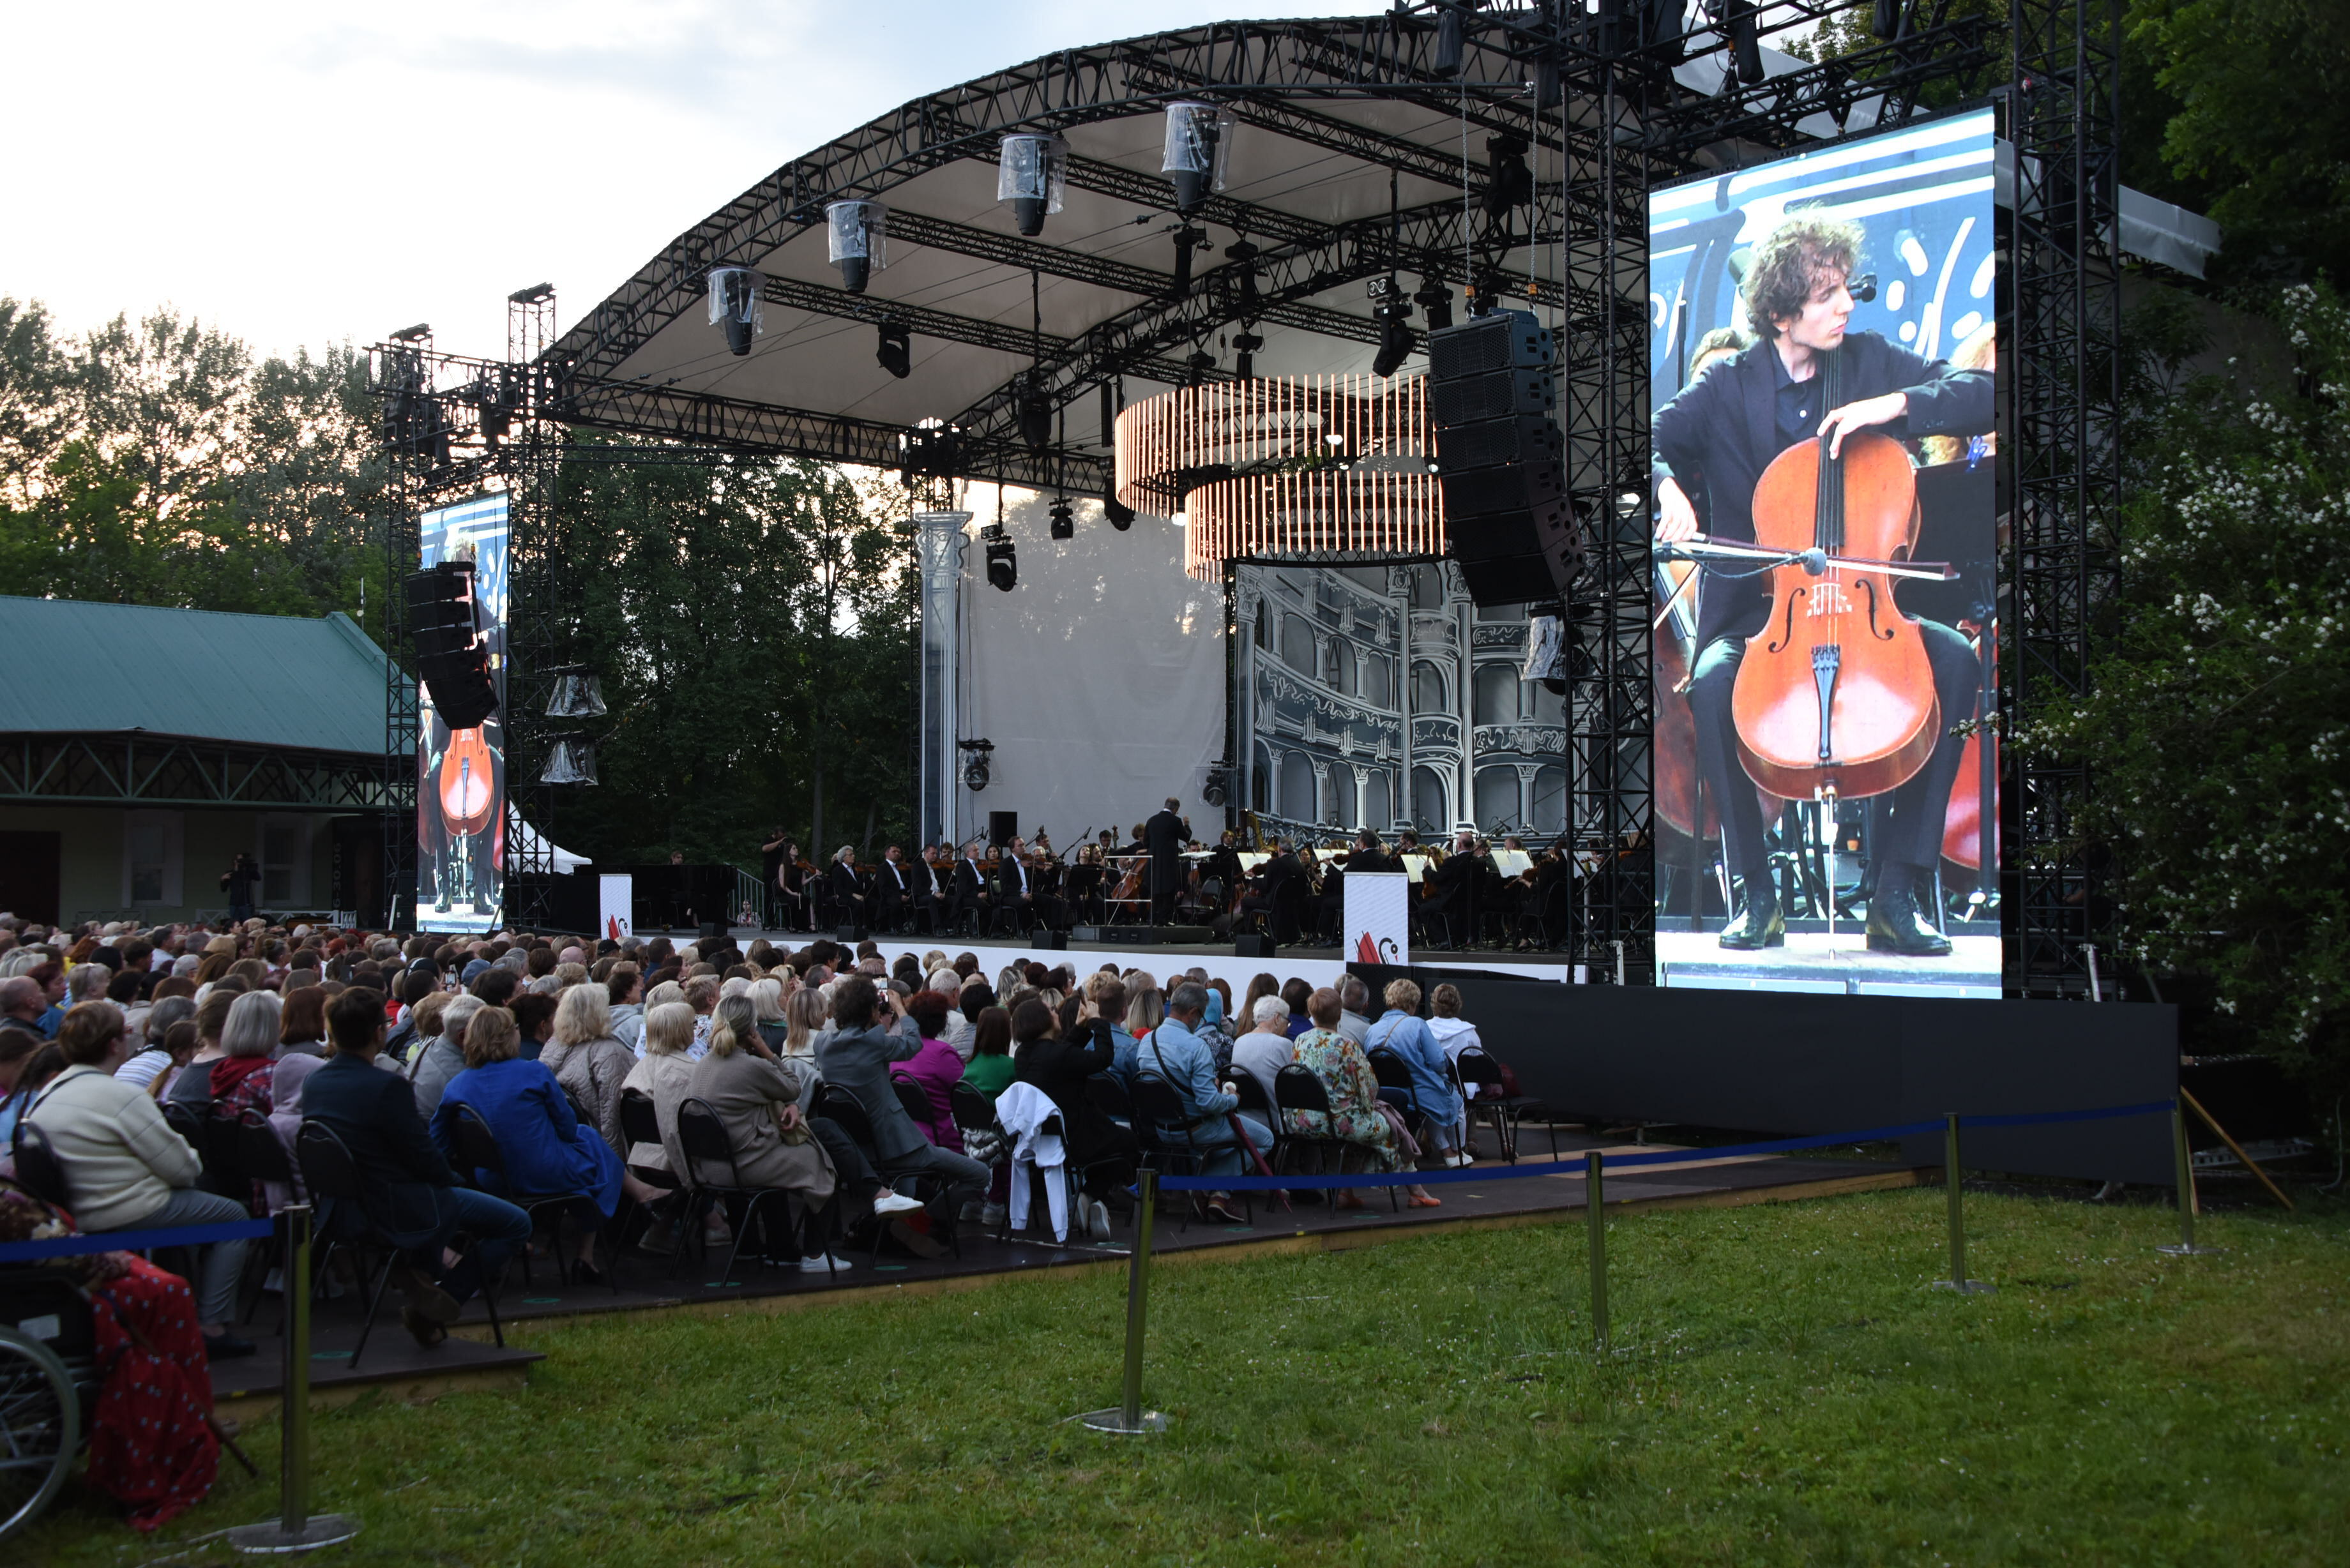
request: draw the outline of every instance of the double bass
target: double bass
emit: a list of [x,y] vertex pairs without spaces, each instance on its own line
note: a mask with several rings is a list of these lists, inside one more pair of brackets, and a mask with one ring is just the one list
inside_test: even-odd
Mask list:
[[1769,625],[1749,642],[1733,688],[1732,709],[1741,762],[1758,784],[1784,799],[1876,796],[1899,787],[1926,764],[1942,730],[1934,680],[1920,629],[1895,606],[1892,576],[1872,566],[1904,562],[1914,548],[1920,520],[1912,462],[1898,441],[1873,431],[1846,431],[1838,455],[1825,434],[1790,447],[1773,461],[1757,483],[1752,509],[1757,546],[1799,558],[1771,567],[1773,599]]

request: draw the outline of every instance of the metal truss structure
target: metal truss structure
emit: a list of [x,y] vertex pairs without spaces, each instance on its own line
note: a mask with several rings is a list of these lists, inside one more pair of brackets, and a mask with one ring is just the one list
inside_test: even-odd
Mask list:
[[[1743,46],[1850,12],[1855,0],[1542,0],[1503,11],[1469,0],[1409,0],[1368,18],[1228,23],[1054,54],[914,101],[777,170],[668,245],[541,354],[495,369],[523,382],[524,429],[588,426],[682,444],[703,457],[752,452],[904,469],[912,484],[962,478],[1099,493],[1108,481],[1107,415],[1130,381],[1182,386],[1237,373],[1204,349],[1229,327],[1282,333],[1367,360],[1380,327],[1361,305],[1362,284],[1396,274],[1540,312],[1555,329],[1573,502],[1589,535],[1587,574],[1570,596],[1570,826],[1588,866],[1569,943],[1594,977],[1651,978],[1656,877],[1651,845],[1646,204],[1654,185],[1905,122],[1933,106],[2005,98],[2018,170],[2011,306],[2015,494],[2009,715],[2080,690],[2095,614],[2112,581],[2115,375],[2114,1],[2013,0],[2002,20],[1950,0],[1899,0],[1893,36],[1842,57],[1741,72]],[[991,386],[916,420],[879,416],[872,399],[748,396],[719,372],[746,362],[674,349],[720,265],[765,267],[764,305],[798,323],[899,327],[990,368]],[[954,203],[908,199],[926,181],[976,178],[1011,130],[1069,136],[1068,190],[1203,249],[1211,226],[1234,236],[1219,261],[1163,270],[1116,253],[940,215]],[[1210,100],[1306,166],[1375,183],[1378,199],[1323,212],[1268,193],[1213,193],[1180,218],[1154,159],[1105,157],[1087,135],[1180,99]],[[2100,918],[2091,869],[2063,846],[2087,781],[2075,772],[2033,763],[2012,789],[2011,990],[2071,992],[2074,956]],[[824,268],[769,264],[822,228],[828,202],[890,202],[890,243],[955,260],[958,289],[903,299],[847,291]],[[468,456],[408,458],[400,494],[493,471],[525,491],[565,447],[473,437]],[[1496,214],[1467,149],[1491,136],[1521,139],[1541,172],[1528,202]],[[525,582],[556,526],[517,505],[517,623],[563,611]],[[1072,329],[1044,330],[1028,300],[1049,281],[1109,302]],[[435,360],[453,422],[479,431],[465,399],[494,367]],[[1018,308],[969,304],[991,280]],[[394,345],[378,366],[415,380]]]
[[140,807],[244,807],[273,811],[372,812],[383,807],[383,777],[378,766],[344,753],[318,753],[135,733],[27,734],[0,747],[0,802],[15,805],[104,805]]

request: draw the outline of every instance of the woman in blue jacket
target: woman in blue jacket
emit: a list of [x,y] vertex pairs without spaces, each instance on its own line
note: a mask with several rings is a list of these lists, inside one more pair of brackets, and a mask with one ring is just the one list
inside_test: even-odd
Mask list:
[[[518,1056],[519,1029],[508,1010],[488,1006],[473,1014],[464,1037],[465,1069],[450,1079],[430,1125],[433,1140],[462,1172],[484,1189],[516,1199],[579,1192],[607,1220],[615,1213],[626,1177],[620,1159],[596,1128],[579,1121],[553,1072],[537,1061]],[[505,1168],[503,1181],[487,1170],[464,1170],[457,1152],[456,1120],[460,1106],[470,1107],[495,1137]],[[583,1225],[576,1277],[591,1284],[604,1282],[594,1263],[595,1229]]]
[[1366,1054],[1383,1046],[1397,1053],[1409,1071],[1413,1096],[1429,1124],[1430,1142],[1449,1168],[1471,1165],[1474,1158],[1461,1147],[1464,1104],[1452,1081],[1446,1054],[1423,1020],[1416,1015],[1422,996],[1419,985],[1407,978],[1390,981],[1384,993],[1388,1011],[1369,1027],[1365,1044]]

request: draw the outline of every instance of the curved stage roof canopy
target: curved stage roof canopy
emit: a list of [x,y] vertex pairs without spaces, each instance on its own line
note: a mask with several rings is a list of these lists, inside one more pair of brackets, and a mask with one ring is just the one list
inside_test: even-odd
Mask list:
[[[1606,2],[1601,12],[1403,12],[1357,19],[1224,24],[1059,53],[920,99],[784,166],[664,247],[557,341],[547,356],[566,421],[702,442],[899,467],[910,428],[940,421],[958,432],[942,470],[1098,494],[1108,479],[1107,403],[1241,373],[1244,342],[1254,374],[1293,376],[1368,371],[1382,340],[1368,287],[1396,276],[1402,295],[1441,293],[1458,319],[1469,285],[1564,325],[1562,359],[1604,321],[1596,213],[1565,211],[1607,155],[1626,165],[1613,227],[1636,240],[1617,266],[1616,333],[1642,331],[1646,287],[1637,243],[1648,179],[1718,161],[1724,140],[1777,147],[1871,124],[1898,78],[1765,54],[1763,79],[1742,81],[1702,4]],[[1182,216],[1163,164],[1170,105],[1188,101],[1229,111],[1224,182]],[[1065,203],[1029,238],[998,193],[1000,146],[1012,132],[1065,140]],[[887,206],[885,264],[855,293],[828,249],[827,208],[847,200]],[[712,269],[751,268],[764,328],[738,356],[708,307]],[[1757,6],[1766,32],[1836,7],[1806,0]],[[908,373],[900,379],[878,361],[885,328],[906,333]],[[1425,334],[1427,297],[1409,323]]]

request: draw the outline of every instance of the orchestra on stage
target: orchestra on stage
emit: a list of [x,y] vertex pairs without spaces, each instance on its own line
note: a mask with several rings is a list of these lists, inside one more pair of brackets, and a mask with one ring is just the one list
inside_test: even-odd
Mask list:
[[1251,811],[1211,845],[1201,842],[1171,798],[1123,842],[1110,828],[1060,850],[1041,827],[1032,837],[926,845],[911,855],[894,843],[869,863],[842,845],[819,867],[778,826],[763,847],[768,929],[1012,937],[1150,926],[1195,928],[1201,941],[1260,931],[1283,945],[1334,945],[1342,939],[1345,876],[1350,871],[1406,875],[1416,939],[1434,947],[1497,946],[1526,950],[1555,946],[1563,939],[1578,863],[1565,838],[1530,849],[1518,835],[1494,841],[1464,827],[1444,840],[1423,845],[1415,831],[1317,835],[1315,843],[1264,832]]

